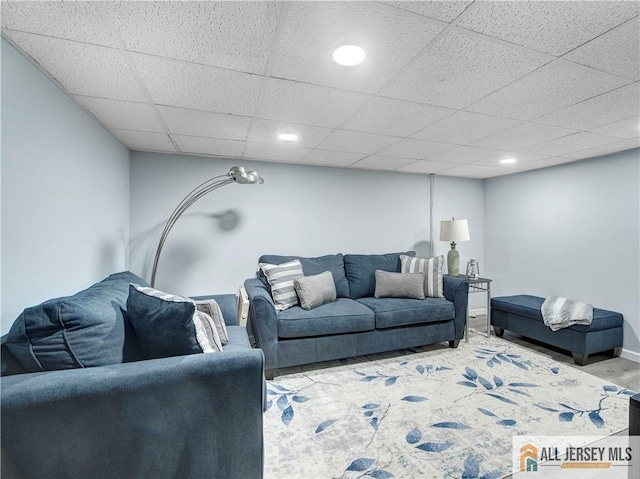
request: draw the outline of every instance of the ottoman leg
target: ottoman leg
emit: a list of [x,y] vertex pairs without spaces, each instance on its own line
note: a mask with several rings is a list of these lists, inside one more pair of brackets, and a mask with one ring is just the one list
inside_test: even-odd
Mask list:
[[457,348],[460,342],[460,339],[456,339],[456,340],[449,341],[449,347],[452,348]]
[[618,347],[609,351],[609,355],[613,358],[618,357],[620,356],[622,351],[622,347]]
[[504,329],[502,328],[500,328],[494,325],[493,327],[494,329],[495,335],[498,337],[503,337],[504,333]]
[[575,364],[582,366],[586,364],[588,358],[588,354],[583,355],[573,352],[572,353],[572,354]]

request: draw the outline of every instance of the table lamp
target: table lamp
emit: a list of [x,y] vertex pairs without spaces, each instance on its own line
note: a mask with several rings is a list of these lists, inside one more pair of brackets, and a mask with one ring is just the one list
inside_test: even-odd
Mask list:
[[451,249],[448,253],[447,258],[447,266],[448,274],[452,276],[457,276],[459,273],[459,254],[456,248],[456,242],[463,241],[469,241],[470,239],[468,227],[468,223],[466,219],[458,220],[453,219],[451,220],[442,220],[440,228],[440,241],[444,241],[451,242]]

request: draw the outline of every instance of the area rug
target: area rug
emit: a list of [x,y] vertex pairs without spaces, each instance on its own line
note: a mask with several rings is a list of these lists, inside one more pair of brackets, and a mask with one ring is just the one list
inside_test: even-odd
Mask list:
[[533,435],[608,436],[627,428],[629,397],[633,392],[549,359],[525,348],[501,339],[473,334],[470,343],[461,342],[458,349],[440,348],[427,351],[404,351],[404,355],[370,361],[345,360],[332,367],[284,375],[268,383],[268,409],[264,416],[266,479],[319,478],[474,478],[495,479],[511,473],[511,439],[513,435]]

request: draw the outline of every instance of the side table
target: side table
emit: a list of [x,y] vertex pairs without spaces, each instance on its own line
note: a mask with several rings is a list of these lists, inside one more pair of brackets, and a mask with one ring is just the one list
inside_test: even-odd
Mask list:
[[[491,289],[490,284],[492,279],[480,277],[473,279],[465,275],[460,275],[458,276],[468,280],[469,284],[469,294],[476,293],[486,293],[487,317],[487,338],[491,337],[490,331],[491,325]],[[468,304],[467,313],[467,319],[465,327],[465,341],[469,342],[469,315],[470,307]]]

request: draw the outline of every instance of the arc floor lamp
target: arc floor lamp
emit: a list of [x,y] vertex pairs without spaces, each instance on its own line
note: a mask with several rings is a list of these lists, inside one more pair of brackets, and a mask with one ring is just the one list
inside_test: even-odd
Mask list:
[[201,184],[192,190],[177,206],[169,218],[162,232],[155,254],[152,271],[151,280],[151,286],[155,288],[156,273],[160,255],[164,244],[169,233],[176,222],[186,210],[202,197],[211,192],[226,185],[234,183],[243,184],[261,184],[265,182],[256,171],[246,171],[243,167],[237,166],[233,166],[228,173],[211,178]]

